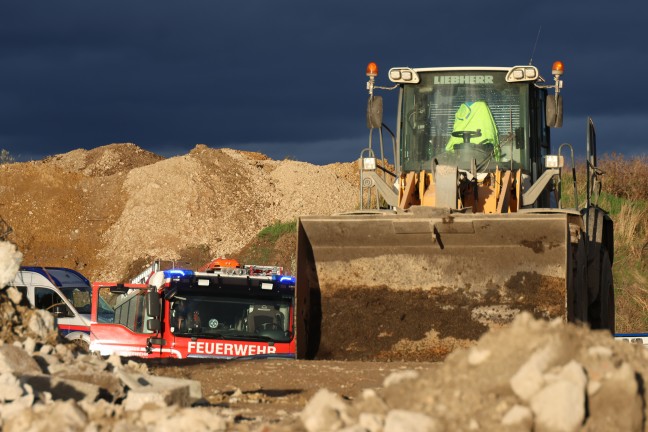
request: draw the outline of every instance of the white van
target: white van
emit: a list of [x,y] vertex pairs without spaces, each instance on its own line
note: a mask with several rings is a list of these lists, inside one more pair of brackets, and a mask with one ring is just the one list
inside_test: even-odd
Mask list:
[[89,347],[91,300],[92,296],[91,285],[88,279],[75,270],[57,267],[43,267],[21,266],[14,280],[13,285],[24,294],[32,307],[47,310],[55,316],[58,328],[61,335],[86,347]]

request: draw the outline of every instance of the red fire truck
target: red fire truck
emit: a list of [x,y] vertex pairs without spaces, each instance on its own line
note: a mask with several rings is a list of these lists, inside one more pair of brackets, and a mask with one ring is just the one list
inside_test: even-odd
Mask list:
[[260,266],[218,267],[205,272],[177,269],[156,272],[143,284],[94,283],[90,332],[90,351],[105,355],[113,354],[151,358],[220,358],[295,357],[294,320],[294,277],[282,274],[281,267]]

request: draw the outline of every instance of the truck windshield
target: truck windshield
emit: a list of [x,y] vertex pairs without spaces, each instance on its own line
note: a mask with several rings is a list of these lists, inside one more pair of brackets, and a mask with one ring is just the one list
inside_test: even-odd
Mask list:
[[229,339],[252,340],[265,340],[281,342],[288,342],[292,336],[290,325],[290,301],[285,299],[259,299],[228,297],[190,296],[185,295],[174,297],[170,306],[170,321],[171,331],[176,335],[197,336]]
[[529,83],[507,83],[505,79],[506,71],[480,70],[476,71],[449,71],[419,72],[420,82],[415,85],[404,85],[402,100],[400,145],[402,172],[426,170],[430,172],[433,159],[444,165],[455,165],[464,170],[470,170],[474,163],[479,172],[493,171],[496,166],[528,169],[528,151],[529,121],[528,114]]

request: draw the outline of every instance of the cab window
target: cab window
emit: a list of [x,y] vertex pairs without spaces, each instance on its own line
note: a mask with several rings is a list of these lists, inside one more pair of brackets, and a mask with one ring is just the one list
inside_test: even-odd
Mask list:
[[123,294],[113,294],[107,286],[100,289],[99,295],[112,310],[110,314],[103,314],[102,323],[109,323],[122,325],[137,333],[152,333],[147,329],[146,322],[149,318],[146,314],[146,305],[145,298],[146,290],[131,289],[129,293]]

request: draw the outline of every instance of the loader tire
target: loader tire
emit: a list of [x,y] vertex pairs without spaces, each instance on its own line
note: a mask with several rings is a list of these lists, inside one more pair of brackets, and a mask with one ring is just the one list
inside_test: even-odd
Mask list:
[[600,266],[600,283],[598,295],[596,299],[591,305],[589,309],[591,327],[594,329],[608,329],[613,335],[615,330],[615,313],[614,290],[612,271],[612,267],[608,251],[603,250]]

